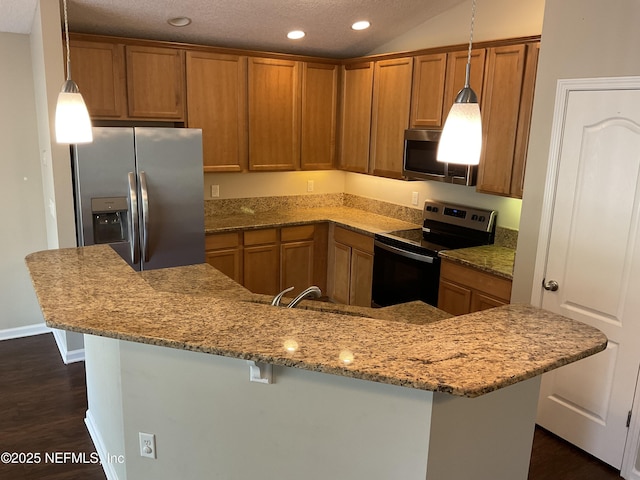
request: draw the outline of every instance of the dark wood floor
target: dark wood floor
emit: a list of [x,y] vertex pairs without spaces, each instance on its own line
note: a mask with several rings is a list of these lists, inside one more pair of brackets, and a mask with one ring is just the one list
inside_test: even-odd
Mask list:
[[[95,451],[83,421],[87,406],[83,362],[64,365],[60,357],[52,334],[0,342],[0,452],[39,453],[41,457],[41,464],[5,464],[0,461],[0,480],[106,480],[100,465],[88,463],[45,463],[45,453],[66,452],[85,455],[87,462],[91,462]],[[542,429],[536,428],[528,480],[600,480],[619,479],[619,472]]]
[[[0,452],[13,452],[31,455],[31,461],[37,461],[35,454],[40,454],[40,463],[7,464],[0,461],[0,479],[15,480],[102,480],[106,478],[100,464],[76,463],[64,460],[64,452],[79,454],[84,453],[87,462],[91,462],[95,451],[84,423],[84,418],[87,407],[84,368],[83,361],[65,366],[59,354],[52,334],[42,335],[0,342]],[[59,457],[52,456],[49,462],[45,454],[55,454]]]

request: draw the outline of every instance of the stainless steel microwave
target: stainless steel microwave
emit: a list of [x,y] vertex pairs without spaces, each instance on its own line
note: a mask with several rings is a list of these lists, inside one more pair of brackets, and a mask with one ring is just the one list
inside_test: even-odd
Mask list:
[[406,129],[404,137],[404,150],[403,175],[411,179],[433,180],[443,182],[471,186],[476,184],[477,166],[450,164],[436,161],[437,151],[441,130],[417,129]]

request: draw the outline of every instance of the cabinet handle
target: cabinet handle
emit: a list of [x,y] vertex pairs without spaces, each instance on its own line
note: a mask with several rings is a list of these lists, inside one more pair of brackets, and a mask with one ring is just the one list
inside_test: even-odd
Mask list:
[[545,290],[554,292],[558,290],[559,289],[559,285],[557,281],[553,280],[546,282],[545,279],[542,280],[542,285]]

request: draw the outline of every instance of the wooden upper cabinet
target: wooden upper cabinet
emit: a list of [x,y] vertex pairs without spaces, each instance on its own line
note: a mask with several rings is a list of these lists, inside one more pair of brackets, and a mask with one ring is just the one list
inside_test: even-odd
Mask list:
[[226,172],[246,170],[248,165],[247,106],[247,56],[242,56],[190,51],[186,53],[186,72],[188,117],[187,126],[202,129],[204,172]]
[[418,56],[414,58],[412,95],[411,100],[411,115],[410,124],[411,128],[430,127],[440,127],[444,124],[443,113],[443,103],[445,87],[445,78],[447,63],[447,53]]
[[490,48],[487,52],[487,63],[481,112],[483,125],[483,147],[479,166],[477,190],[483,192],[510,196],[512,175],[516,146],[516,141],[525,67],[526,45],[520,44],[510,46]]
[[344,170],[363,173],[368,173],[369,167],[369,157],[372,97],[373,87],[373,61],[343,66],[341,99],[342,105],[340,117],[340,144],[339,167]]
[[126,59],[128,102],[128,113],[130,118],[157,119],[164,119],[182,121],[185,117],[185,96],[184,51],[171,48],[126,45]]
[[306,170],[319,169],[333,169],[335,162],[336,140],[337,104],[338,82],[338,66],[330,64],[303,63],[302,85],[301,168]]
[[404,132],[409,126],[413,64],[413,58],[401,58],[390,60],[379,61],[375,63],[371,132],[370,172],[375,175],[396,178],[402,178],[402,170],[404,143]]
[[[466,67],[468,56],[468,50],[459,51],[448,53],[446,79],[443,106],[443,110],[442,123],[444,123],[459,91],[464,87],[466,74]],[[486,53],[485,49],[473,49],[471,55],[470,86],[477,96],[480,104],[482,106],[483,87],[485,71],[485,59]]]
[[248,113],[249,135],[249,170],[291,170],[298,169],[300,164],[300,105],[301,101],[300,88],[300,62],[276,59],[251,57],[248,61]]
[[78,86],[87,106],[91,118],[104,118],[119,119],[126,116],[126,95],[124,45],[120,44],[77,40],[71,39],[70,44],[70,52],[72,69],[71,76]]
[[529,141],[529,137],[534,95],[537,66],[539,54],[540,42],[536,42],[527,45],[525,68],[520,105],[520,109],[516,139],[516,147],[513,165],[511,183],[510,196],[522,199],[523,193],[525,168]]

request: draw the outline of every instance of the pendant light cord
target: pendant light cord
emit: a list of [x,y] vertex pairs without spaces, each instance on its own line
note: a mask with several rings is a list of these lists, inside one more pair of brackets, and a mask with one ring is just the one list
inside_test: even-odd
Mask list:
[[470,81],[470,71],[471,57],[473,38],[476,8],[476,0],[472,0],[472,11],[470,29],[470,37],[468,51],[466,71],[465,82],[465,87],[470,87],[469,83]]
[[67,80],[71,80],[71,67],[70,58],[69,35],[68,22],[67,5],[67,1],[63,0],[64,24],[65,33],[66,49],[67,74]]

